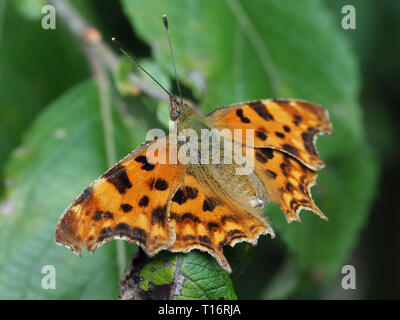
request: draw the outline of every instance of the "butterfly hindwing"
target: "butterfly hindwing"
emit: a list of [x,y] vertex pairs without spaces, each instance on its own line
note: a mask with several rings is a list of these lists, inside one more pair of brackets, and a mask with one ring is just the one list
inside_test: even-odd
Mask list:
[[[171,198],[181,183],[183,176],[182,166],[178,164],[171,165],[158,163],[147,156],[146,152],[153,142],[143,145],[122,160],[109,170],[84,191],[66,211],[61,218],[56,231],[56,242],[69,247],[80,255],[83,248],[93,251],[104,242],[117,238],[121,238],[133,243],[137,243],[145,250],[148,255],[153,255],[162,249],[170,246],[175,241],[175,235],[168,221]],[[165,151],[168,152],[168,143]]]
[[[315,170],[321,169],[324,165],[323,161],[319,158],[315,144],[315,140],[317,136],[323,133],[332,133],[332,128],[326,111],[318,105],[309,102],[298,100],[258,100],[219,108],[207,116],[218,127],[232,129],[254,129],[254,147],[267,147],[279,150],[292,156],[300,161],[309,168]],[[246,130],[242,130],[242,134],[246,135]],[[243,135],[243,144],[246,140]]]
[[231,269],[223,254],[223,246],[227,244],[233,246],[236,242],[245,241],[255,244],[259,235],[269,233],[273,236],[273,232],[258,210],[251,212],[232,201],[220,192],[220,188],[204,183],[199,176],[192,173],[185,175],[184,182],[173,198],[171,207],[170,218],[174,229],[176,233],[176,241],[169,250],[175,252],[187,252],[195,248],[208,252],[215,257],[221,266],[230,273]]
[[255,156],[255,162],[254,171],[263,183],[269,199],[278,204],[285,214],[286,218],[289,222],[295,220],[300,220],[299,213],[302,208],[311,210],[322,218],[326,219],[325,215],[317,208],[311,197],[311,188],[315,183],[317,175],[314,171],[308,168],[294,158],[287,154],[274,149],[264,148],[254,148]]

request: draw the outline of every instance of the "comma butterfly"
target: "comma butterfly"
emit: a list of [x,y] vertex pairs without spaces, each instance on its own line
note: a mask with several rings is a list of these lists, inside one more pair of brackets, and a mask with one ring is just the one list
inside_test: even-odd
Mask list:
[[[287,221],[300,220],[299,213],[302,208],[311,210],[322,218],[327,219],[312,201],[310,190],[316,179],[316,171],[324,167],[323,161],[319,158],[315,144],[316,137],[324,133],[332,134],[332,127],[326,111],[316,104],[298,100],[259,100],[222,107],[205,116],[188,103],[179,102],[171,96],[171,117],[177,124],[177,135],[189,128],[200,136],[203,130],[223,129],[232,133],[231,140],[234,144],[246,141],[243,145],[255,160],[252,172],[246,175],[236,175],[235,170],[240,164],[181,162],[168,161],[171,150],[171,134],[145,143],[116,164],[87,188],[83,192],[62,215],[56,230],[56,242],[68,247],[80,255],[85,246],[91,253],[103,243],[115,239],[123,239],[141,246],[148,256],[153,256],[164,249],[174,252],[188,252],[194,249],[205,251],[214,256],[222,268],[231,273],[231,269],[223,253],[223,245],[233,245],[244,240],[255,245],[259,236],[268,233],[274,238],[273,230],[262,215],[262,209],[270,201],[277,203],[285,214]],[[151,155],[148,151],[163,140],[164,146]],[[223,146],[219,146],[220,158],[227,153]],[[246,132],[254,132],[251,140],[245,140]],[[178,147],[186,143],[178,140]],[[165,155],[166,162],[158,161]],[[233,132],[243,133],[238,135]]]

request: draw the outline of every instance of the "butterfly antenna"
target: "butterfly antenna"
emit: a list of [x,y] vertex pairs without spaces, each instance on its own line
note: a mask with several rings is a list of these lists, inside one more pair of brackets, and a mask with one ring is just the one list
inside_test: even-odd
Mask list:
[[112,39],[112,40],[117,46],[122,53],[124,54],[138,67],[154,81],[162,90],[166,92],[170,99],[171,100],[178,104],[178,103],[175,97],[166,89],[147,71],[134,59],[132,55],[131,55],[125,50],[124,49],[119,42],[114,36]]
[[169,45],[172,62],[173,67],[178,90],[180,97],[181,105],[183,105],[183,100],[180,85],[178,79],[175,62],[172,44],[171,41],[169,27],[168,23],[167,16],[164,14],[162,18],[163,20],[164,25],[167,32],[167,34]]

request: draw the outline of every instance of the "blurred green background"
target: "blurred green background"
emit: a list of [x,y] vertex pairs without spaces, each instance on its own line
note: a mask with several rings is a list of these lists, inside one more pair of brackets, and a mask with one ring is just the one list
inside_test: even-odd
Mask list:
[[[166,127],[169,112],[167,103],[153,98],[130,83],[128,75],[133,71],[145,85],[154,85],[119,53],[110,40],[113,35],[164,85],[176,93],[166,35],[161,20],[162,13],[168,14],[179,78],[184,88],[184,96],[195,101],[205,113],[223,105],[262,98],[299,98],[320,104],[329,110],[336,135],[320,137],[318,147],[327,167],[319,174],[318,183],[312,190],[316,203],[329,218],[328,223],[307,212],[301,213],[302,223],[287,224],[281,211],[271,203],[265,210],[276,231],[277,238],[262,237],[255,249],[242,245],[226,251],[235,271],[231,280],[208,255],[193,253],[183,257],[182,273],[190,280],[178,298],[301,299],[367,299],[400,298],[399,259],[400,243],[396,180],[400,178],[398,167],[399,157],[400,43],[400,2],[396,0],[324,0],[283,1],[279,0],[194,0],[48,1],[56,7],[56,29],[42,29],[44,0],[0,0],[0,299],[112,299],[117,298],[122,256],[129,257],[135,248],[131,245],[117,245],[115,241],[106,244],[93,255],[86,254],[80,259],[66,249],[54,245],[54,233],[56,224],[63,211],[83,189],[115,162],[142,143],[149,128]],[[160,284],[170,283],[175,268],[162,269],[162,259],[176,262],[176,255],[161,254],[143,274],[147,283]],[[41,285],[44,265],[54,265],[57,271],[57,289],[45,291]],[[355,266],[357,289],[342,290],[342,267],[348,264]],[[356,30],[342,28],[342,6],[351,4],[356,9]],[[76,34],[82,21],[100,30],[103,42],[87,42],[84,34]],[[72,14],[62,4],[72,5]],[[70,26],[64,23],[67,15]]]

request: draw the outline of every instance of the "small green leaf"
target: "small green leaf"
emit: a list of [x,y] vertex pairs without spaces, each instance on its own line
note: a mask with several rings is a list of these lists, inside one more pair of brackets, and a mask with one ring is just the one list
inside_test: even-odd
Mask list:
[[[221,269],[216,260],[209,255],[196,250],[188,254],[175,254],[165,251],[160,252],[154,259],[147,260],[143,267],[136,270],[134,274],[130,274],[131,279],[138,279],[136,296],[148,299],[173,299],[177,300],[188,299],[236,299],[232,283],[227,273]],[[140,265],[133,260],[133,267]]]
[[23,17],[30,20],[34,20],[36,21],[40,19],[43,15],[42,14],[42,7],[46,5],[48,3],[44,0],[15,0],[11,2],[15,5],[16,8]]
[[149,282],[156,286],[167,284],[171,284],[174,280],[174,273],[175,269],[171,262],[166,261],[160,257],[160,259],[155,259],[153,263],[149,263],[141,270],[140,275],[141,280],[139,284],[140,288],[145,291],[149,291]]

